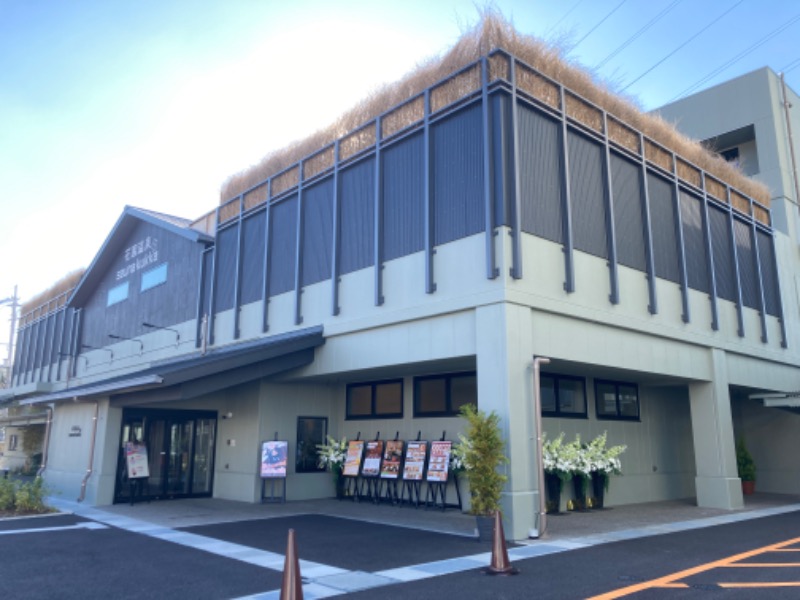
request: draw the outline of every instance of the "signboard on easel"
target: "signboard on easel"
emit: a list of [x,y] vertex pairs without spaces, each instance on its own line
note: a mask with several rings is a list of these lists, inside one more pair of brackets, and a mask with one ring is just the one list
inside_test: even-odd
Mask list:
[[149,478],[149,470],[147,449],[144,444],[133,442],[126,442],[125,447],[126,464],[128,477],[130,479]]
[[262,442],[260,472],[260,476],[265,479],[272,478],[285,478],[287,473],[288,441],[283,441],[274,440]]

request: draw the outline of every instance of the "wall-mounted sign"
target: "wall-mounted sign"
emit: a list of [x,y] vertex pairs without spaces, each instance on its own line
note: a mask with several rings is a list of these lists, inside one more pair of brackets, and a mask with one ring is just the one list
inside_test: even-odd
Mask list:
[[80,437],[82,433],[81,427],[76,425],[75,425],[70,428],[70,430],[68,436],[71,437]]
[[262,443],[261,456],[261,463],[260,474],[262,478],[285,478],[287,473],[288,441],[266,441]]
[[124,252],[125,266],[116,271],[116,281],[122,280],[143,269],[158,262],[159,258],[158,239],[152,236],[148,236],[143,239],[126,248]]

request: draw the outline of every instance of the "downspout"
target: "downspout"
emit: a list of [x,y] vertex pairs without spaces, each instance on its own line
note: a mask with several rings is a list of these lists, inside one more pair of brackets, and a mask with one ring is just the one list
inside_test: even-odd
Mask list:
[[99,402],[95,400],[95,409],[93,419],[92,432],[90,444],[90,449],[89,460],[86,474],[82,481],[80,494],[77,500],[78,502],[82,502],[85,498],[86,488],[88,480],[93,472],[93,464],[97,430],[97,426],[99,410]]
[[549,364],[551,359],[533,355],[533,382],[534,416],[536,423],[537,465],[537,471],[539,483],[539,499],[537,527],[529,531],[529,537],[534,538],[541,538],[545,536],[546,530],[546,500],[545,495],[546,491],[543,452],[543,440],[541,408],[540,373],[540,365]]
[[53,409],[50,405],[47,408],[47,417],[42,456],[42,462],[37,472],[36,477],[41,477],[45,470],[47,465],[51,428]]

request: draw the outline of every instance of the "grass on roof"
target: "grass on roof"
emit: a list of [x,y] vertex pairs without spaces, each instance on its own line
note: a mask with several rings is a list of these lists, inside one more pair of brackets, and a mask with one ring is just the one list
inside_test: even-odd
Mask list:
[[[364,128],[367,136],[374,136],[374,131],[363,127],[379,115],[413,97],[449,75],[484,56],[494,49],[504,49],[546,76],[563,84],[566,88],[603,108],[612,116],[708,172],[742,191],[768,207],[770,195],[766,186],[747,177],[734,166],[681,133],[658,116],[644,113],[631,101],[611,92],[606,85],[598,82],[589,72],[566,59],[562,50],[533,36],[522,34],[495,9],[483,9],[477,24],[463,34],[453,47],[442,55],[425,61],[397,82],[381,87],[365,98],[328,127],[265,156],[259,163],[229,177],[222,186],[220,201],[224,203],[245,191],[349,133]],[[402,129],[403,123],[393,123],[392,130]],[[594,111],[583,102],[584,113]],[[415,119],[413,110],[408,110],[408,119]]]

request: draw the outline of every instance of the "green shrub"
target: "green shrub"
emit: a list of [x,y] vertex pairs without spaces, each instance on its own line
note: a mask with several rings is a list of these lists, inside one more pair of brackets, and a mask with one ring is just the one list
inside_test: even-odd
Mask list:
[[490,516],[500,509],[500,502],[503,488],[507,477],[496,470],[509,459],[503,454],[505,445],[500,428],[500,417],[493,411],[488,414],[479,410],[473,405],[469,404],[462,407],[461,414],[469,423],[461,442],[465,445],[464,458],[466,476],[470,486],[471,510],[472,514]]
[[37,477],[34,481],[22,484],[16,489],[16,497],[15,508],[17,512],[32,512],[39,513],[48,512],[49,508],[44,504],[44,498],[46,491],[42,477]]
[[16,486],[13,480],[0,478],[0,510],[5,511],[10,511],[14,509],[15,505]]

